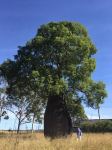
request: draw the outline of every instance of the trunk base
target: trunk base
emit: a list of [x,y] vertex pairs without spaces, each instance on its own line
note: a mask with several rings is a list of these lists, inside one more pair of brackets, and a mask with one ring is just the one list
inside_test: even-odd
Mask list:
[[45,113],[44,118],[44,134],[45,136],[53,138],[66,136],[70,134],[72,131],[72,124],[70,116],[66,108],[66,105],[64,101],[63,97],[57,96],[58,95],[54,96],[49,96],[49,97]]

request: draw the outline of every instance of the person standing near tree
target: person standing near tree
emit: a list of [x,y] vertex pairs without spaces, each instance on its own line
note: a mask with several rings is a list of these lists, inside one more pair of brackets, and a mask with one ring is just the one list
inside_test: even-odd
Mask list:
[[82,136],[82,132],[80,128],[78,127],[76,131],[77,136],[77,140],[81,140]]

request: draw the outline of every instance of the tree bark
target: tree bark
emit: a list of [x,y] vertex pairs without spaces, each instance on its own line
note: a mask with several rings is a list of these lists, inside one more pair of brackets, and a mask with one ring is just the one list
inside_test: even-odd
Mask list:
[[44,135],[48,137],[54,138],[57,137],[61,137],[69,135],[72,131],[72,124],[70,116],[67,110],[65,101],[64,100],[63,96],[55,95],[50,96],[52,95],[50,95],[48,99],[48,101],[44,117]]

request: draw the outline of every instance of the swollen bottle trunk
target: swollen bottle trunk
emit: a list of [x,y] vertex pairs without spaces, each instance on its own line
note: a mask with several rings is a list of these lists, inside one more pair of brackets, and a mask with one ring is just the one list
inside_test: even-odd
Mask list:
[[66,136],[71,133],[72,129],[72,124],[70,116],[67,110],[65,102],[63,98],[64,97],[62,97],[58,95],[51,95],[53,96],[49,96],[47,105],[44,117],[44,135],[52,138]]

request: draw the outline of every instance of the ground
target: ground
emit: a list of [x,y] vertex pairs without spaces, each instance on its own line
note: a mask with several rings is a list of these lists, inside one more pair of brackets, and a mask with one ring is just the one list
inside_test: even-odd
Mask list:
[[77,142],[76,135],[74,134],[67,138],[63,139],[62,138],[53,140],[44,138],[44,137],[43,133],[32,133],[34,134],[27,133],[23,133],[19,135],[18,135],[15,133],[0,133],[0,150],[112,150],[112,135],[111,133],[99,134],[83,134],[82,140]]

